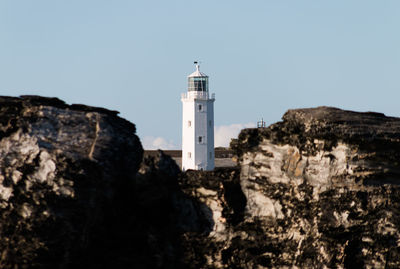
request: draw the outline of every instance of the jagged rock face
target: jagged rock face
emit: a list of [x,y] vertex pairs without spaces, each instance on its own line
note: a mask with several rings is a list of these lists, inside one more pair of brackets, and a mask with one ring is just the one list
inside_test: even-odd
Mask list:
[[67,105],[58,99],[29,96],[24,96],[20,98],[0,97],[0,235],[0,268],[56,268],[77,267],[82,261],[91,257],[90,249],[100,234],[104,233],[109,221],[106,216],[112,215],[115,200],[126,185],[133,181],[144,151],[136,134],[134,125],[116,116],[117,112],[80,105]]
[[[127,227],[124,231],[124,237],[128,237],[130,244],[130,252],[126,257],[131,260],[128,264],[119,268],[180,268],[180,262],[178,257],[180,256],[179,230],[176,223],[172,202],[175,196],[179,195],[180,191],[178,187],[177,180],[180,173],[180,169],[172,158],[158,150],[158,155],[154,157],[150,156],[144,158],[136,177],[135,182],[135,188],[132,194],[133,198],[130,207]],[[112,262],[108,268],[114,268],[115,264]],[[184,202],[179,206],[185,207]]]
[[400,166],[400,119],[387,117],[377,113],[359,113],[324,107],[309,109],[290,110],[283,116],[283,121],[266,128],[244,130],[231,145],[237,156],[238,166],[207,171],[186,171],[182,174],[175,162],[160,151],[158,156],[141,160],[143,151],[132,124],[116,116],[116,112],[79,105],[67,105],[60,100],[30,96],[18,98],[0,97],[0,268],[289,268],[400,268]]
[[284,116],[282,121],[267,128],[243,130],[236,141],[231,144],[238,154],[241,167],[240,182],[243,192],[247,199],[245,212],[248,229],[235,227],[235,235],[240,229],[242,233],[236,237],[235,245],[228,246],[227,250],[230,254],[228,265],[246,264],[247,269],[259,266],[280,268],[284,267],[313,268],[400,268],[400,238],[400,187],[399,161],[400,153],[400,119],[387,117],[377,113],[359,113],[324,107],[312,109],[289,110]]
[[145,263],[153,268],[400,268],[400,204],[399,149],[400,119],[387,117],[377,113],[359,113],[330,108],[323,107],[312,109],[291,110],[284,115],[283,121],[266,128],[243,130],[239,136],[231,145],[237,156],[239,166],[211,171],[187,171],[179,175],[176,183],[171,184],[173,176],[166,180],[162,173],[153,171],[168,171],[165,165],[151,165],[154,169],[140,169],[147,179],[138,182],[147,182],[147,189],[163,195],[152,195],[157,199],[143,199],[149,212],[155,211],[165,224],[157,228],[155,219],[145,223],[152,223],[146,233],[151,238],[145,246],[159,262],[155,264]]
[[131,253],[135,253],[128,266],[120,268],[203,268],[208,265],[215,266],[220,266],[221,255],[220,251],[230,235],[229,228],[231,223],[238,223],[243,220],[243,215],[245,204],[245,198],[241,191],[239,179],[240,171],[238,167],[217,169],[213,171],[188,171],[181,173],[179,168],[171,158],[160,151],[156,157],[150,156],[144,159],[137,175],[131,213],[129,240],[131,244]]
[[227,256],[224,251],[231,246],[236,234],[235,227],[240,226],[244,221],[244,211],[246,204],[246,199],[240,187],[240,171],[239,167],[233,167],[229,168],[217,168],[213,171],[187,171],[180,176],[179,181],[180,190],[185,194],[186,204],[180,198],[174,209],[178,217],[176,222],[180,228],[181,240],[181,260],[182,268],[240,268],[241,264],[234,264],[227,262]]

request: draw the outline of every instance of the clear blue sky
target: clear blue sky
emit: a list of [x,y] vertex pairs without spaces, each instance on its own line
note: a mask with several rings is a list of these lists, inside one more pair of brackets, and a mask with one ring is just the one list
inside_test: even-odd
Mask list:
[[16,96],[24,94],[33,94],[58,97],[69,103],[82,103],[120,111],[122,116],[136,124],[140,137],[161,137],[179,146],[181,137],[181,109],[180,94],[186,90],[186,76],[194,71],[193,60],[202,60],[201,70],[210,76],[210,90],[216,93],[215,122],[217,126],[255,122],[263,116],[268,124],[278,121],[287,109],[325,105],[360,111],[377,111],[394,116],[400,116],[400,0],[372,1],[367,0],[303,1],[262,0],[256,1],[206,1],[68,0],[0,0],[0,94]]

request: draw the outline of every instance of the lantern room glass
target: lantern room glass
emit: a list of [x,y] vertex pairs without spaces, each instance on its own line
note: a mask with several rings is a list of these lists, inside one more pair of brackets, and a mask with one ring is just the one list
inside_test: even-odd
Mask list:
[[188,91],[193,91],[208,92],[208,77],[190,77],[188,80]]

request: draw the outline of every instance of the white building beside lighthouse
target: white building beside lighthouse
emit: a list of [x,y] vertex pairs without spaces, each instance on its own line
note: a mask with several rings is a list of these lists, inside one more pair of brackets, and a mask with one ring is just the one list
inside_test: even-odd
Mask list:
[[201,72],[199,65],[196,61],[196,71],[188,76],[188,92],[182,94],[181,100],[183,104],[182,146],[182,170],[184,171],[189,169],[200,170],[214,170],[214,109],[215,94],[209,95],[208,82],[208,76]]

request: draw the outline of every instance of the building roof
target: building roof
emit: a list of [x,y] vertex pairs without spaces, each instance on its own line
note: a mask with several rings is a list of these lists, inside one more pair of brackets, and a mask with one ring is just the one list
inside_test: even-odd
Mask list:
[[188,77],[207,77],[207,75],[201,72],[200,73],[200,68],[199,64],[196,64],[196,71],[189,75]]

